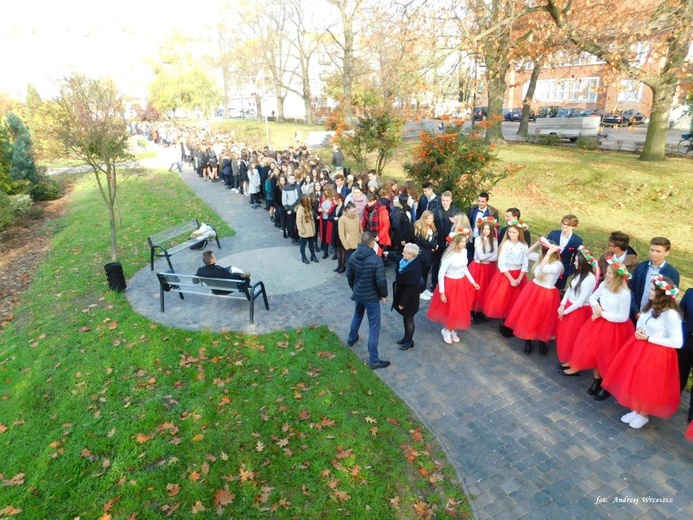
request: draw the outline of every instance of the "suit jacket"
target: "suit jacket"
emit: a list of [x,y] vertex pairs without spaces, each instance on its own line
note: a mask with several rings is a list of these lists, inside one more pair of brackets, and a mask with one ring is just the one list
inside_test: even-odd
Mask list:
[[[582,245],[582,238],[573,233],[565,247],[561,251],[560,255],[562,263],[564,267],[564,271],[556,284],[557,288],[562,289],[565,287],[566,281],[575,270],[574,264],[575,260],[575,256],[578,252],[579,245]],[[560,240],[561,230],[555,230],[550,232],[547,238],[556,244],[560,244]]]
[[683,328],[684,342],[684,349],[693,350],[693,288],[688,288],[680,302],[680,307],[684,316]]
[[476,226],[476,221],[477,217],[485,218],[490,216],[494,218],[499,223],[499,215],[498,210],[488,204],[487,208],[482,213],[476,214],[479,209],[478,205],[475,204],[468,210],[467,215],[472,226]]
[[[650,263],[649,261],[643,261],[637,265],[632,273],[632,277],[628,284],[631,291],[631,317],[634,321],[636,315],[641,312],[640,305],[644,292],[649,286],[651,280],[646,280],[647,273]],[[677,270],[667,262],[660,268],[659,272],[662,276],[670,278],[678,287],[680,278]]]
[[437,194],[431,201],[424,195],[420,197],[416,210],[416,220],[420,219],[423,212],[428,209],[428,210],[433,211],[440,205],[440,198]]

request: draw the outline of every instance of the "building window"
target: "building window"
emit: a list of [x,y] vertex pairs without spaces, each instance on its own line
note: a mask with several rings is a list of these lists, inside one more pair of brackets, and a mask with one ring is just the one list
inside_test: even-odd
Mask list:
[[617,101],[620,102],[627,102],[640,101],[642,96],[643,87],[642,83],[637,81],[628,79],[629,80],[622,80],[620,84],[620,89]]
[[[538,80],[534,97],[537,101],[554,102],[561,103],[566,101],[571,102],[596,102],[599,83],[599,78],[590,77],[575,79],[564,79]],[[523,85],[523,97],[526,97],[528,82]]]

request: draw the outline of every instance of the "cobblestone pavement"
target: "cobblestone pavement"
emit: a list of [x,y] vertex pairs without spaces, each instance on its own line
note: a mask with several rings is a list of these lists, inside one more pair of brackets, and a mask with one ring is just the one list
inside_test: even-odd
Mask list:
[[[461,343],[448,345],[441,340],[440,327],[424,318],[427,305],[424,301],[416,320],[415,348],[401,353],[394,342],[402,335],[401,318],[384,303],[380,356],[393,362],[390,367],[377,372],[437,437],[465,486],[477,519],[588,518],[630,519],[693,518],[693,445],[684,439],[685,415],[683,408],[670,420],[652,419],[644,429],[636,431],[618,421],[625,410],[611,398],[601,403],[593,400],[584,392],[591,382],[589,374],[567,379],[556,372],[553,343],[547,357],[522,355],[522,340],[501,338],[495,320],[461,332]],[[165,314],[160,313],[156,270],[167,267],[159,260],[152,273],[147,266],[129,280],[128,297],[136,310],[156,322],[187,329],[234,330],[260,333],[326,324],[345,342],[353,306],[344,276],[333,273],[335,262],[330,259],[307,265],[301,263],[298,247],[290,245],[272,225],[263,209],[251,209],[247,198],[223,188],[220,184],[201,181],[188,167],[181,176],[197,196],[206,201],[238,234],[224,240],[217,256],[221,265],[233,264],[251,272],[254,280],[264,280],[270,297],[270,312],[257,304],[254,326],[248,325],[247,302],[188,297],[182,302],[173,294],[167,295]],[[172,258],[177,272],[193,273],[200,264],[200,251],[187,251]],[[361,339],[353,348],[359,357],[367,362],[367,323],[362,324]],[[394,278],[391,267],[387,272],[389,283]]]

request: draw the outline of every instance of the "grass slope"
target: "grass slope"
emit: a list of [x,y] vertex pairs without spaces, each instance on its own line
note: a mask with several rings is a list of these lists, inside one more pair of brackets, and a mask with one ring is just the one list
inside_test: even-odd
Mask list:
[[[0,518],[99,518],[103,519],[206,518],[432,518],[471,518],[467,502],[442,454],[402,402],[325,327],[251,337],[242,334],[182,331],[158,325],[133,312],[123,295],[108,292],[102,265],[109,261],[106,209],[92,180],[87,175],[73,191],[69,216],[58,222],[51,248],[17,310],[17,319],[0,335]],[[127,274],[148,265],[147,235],[195,216],[220,222],[174,174],[157,172],[123,179],[119,202],[124,224],[119,229],[120,259]],[[222,224],[220,234],[227,235],[232,231]]]

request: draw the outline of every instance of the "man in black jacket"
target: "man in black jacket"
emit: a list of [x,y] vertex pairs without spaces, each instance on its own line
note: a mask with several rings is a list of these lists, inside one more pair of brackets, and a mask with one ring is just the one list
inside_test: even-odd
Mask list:
[[[195,276],[206,278],[211,278],[235,280],[247,280],[249,284],[250,277],[250,273],[244,273],[241,269],[231,266],[225,268],[216,264],[216,260],[212,250],[208,250],[202,253],[202,258],[204,265],[197,270]],[[228,294],[230,293],[227,291],[212,290],[213,294],[217,294],[221,295]]]
[[373,369],[385,368],[390,365],[390,361],[380,360],[378,353],[378,343],[381,323],[380,302],[385,301],[388,295],[386,276],[382,259],[376,254],[374,249],[375,239],[373,233],[366,231],[361,236],[361,242],[354,253],[350,257],[347,265],[346,276],[355,301],[355,308],[347,341],[347,345],[351,347],[359,340],[358,332],[363,319],[364,311],[368,315],[369,335],[368,346],[369,358],[369,366]]
[[438,276],[442,257],[448,244],[447,238],[452,228],[452,222],[456,215],[461,212],[456,206],[452,204],[452,192],[446,191],[441,194],[441,204],[433,210],[434,218],[434,222],[438,235],[438,248],[432,253],[431,284],[430,292],[433,292],[438,283]]

